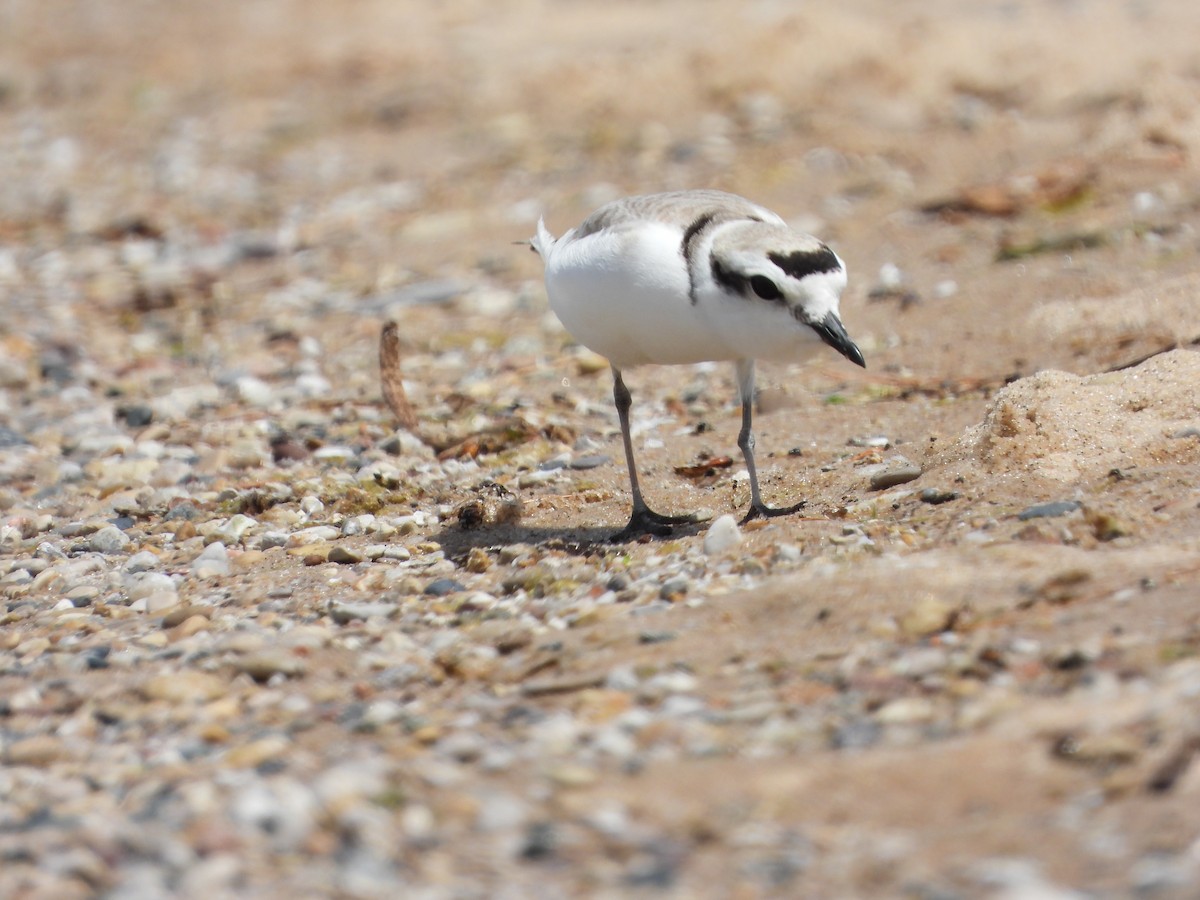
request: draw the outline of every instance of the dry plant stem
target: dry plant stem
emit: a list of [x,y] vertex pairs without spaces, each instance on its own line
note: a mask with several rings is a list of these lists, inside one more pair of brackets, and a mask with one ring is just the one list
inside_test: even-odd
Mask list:
[[403,384],[400,366],[400,354],[397,322],[388,320],[384,325],[381,332],[379,350],[379,358],[381,385],[383,397],[395,416],[400,426],[419,436],[417,418],[412,406],[407,397]]

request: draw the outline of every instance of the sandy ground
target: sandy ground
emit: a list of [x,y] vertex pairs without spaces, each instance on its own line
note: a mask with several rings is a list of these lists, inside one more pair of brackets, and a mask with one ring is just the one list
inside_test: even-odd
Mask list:
[[[0,7],[0,457],[0,570],[8,617],[0,627],[2,888],[11,896],[412,896],[1195,897],[1200,891],[1200,458],[1200,276],[1195,275],[1200,143],[1200,9],[1190,2],[788,3],[388,2],[97,5],[9,0]],[[851,271],[842,316],[869,361],[865,373],[830,354],[805,366],[765,365],[756,432],[768,502],[808,499],[805,514],[746,529],[737,548],[706,555],[703,524],[653,544],[604,545],[627,516],[628,493],[606,370],[550,321],[536,258],[521,246],[540,214],[558,232],[615,195],[703,185],[743,193],[830,242]],[[737,456],[732,374],[723,366],[631,372],[643,486],[657,507],[734,512],[747,502],[735,465],[695,479],[673,471],[709,456]],[[534,438],[443,470],[403,444],[390,499],[367,510],[337,496],[319,448],[383,446],[395,428],[380,395],[375,342],[386,318],[399,322],[405,383],[426,433],[465,434],[520,414]],[[85,573],[70,524],[118,518],[121,499],[168,483],[135,467],[147,446],[187,448],[200,520],[184,534],[159,510],[120,524],[132,540]],[[380,767],[382,783],[348,792],[367,810],[352,826],[326,791],[305,830],[238,812],[231,770],[250,770],[269,798],[360,758]],[[330,543],[364,551],[345,519],[363,511],[409,518],[384,538],[501,606],[434,598],[360,557],[330,562]],[[328,522],[342,531],[276,546],[225,536],[235,569],[207,574],[192,564],[239,496],[285,483],[278,529]],[[160,557],[183,609],[208,609],[181,635],[115,575],[140,548]],[[183,797],[175,849],[101,836],[74,805],[108,809],[114,821],[155,821],[147,796]],[[521,519],[464,531],[453,513],[489,477],[523,500]],[[178,714],[111,712],[164,699],[153,677],[195,671],[224,680]],[[238,633],[291,634],[322,629],[260,677],[239,663]],[[126,668],[71,669],[71,633],[116,648],[147,653]],[[422,716],[354,727],[340,704],[414,704]],[[388,647],[390,629],[411,641],[417,676],[355,660]],[[539,480],[538,464],[563,453],[607,454],[607,464]],[[879,491],[869,479],[903,459],[922,468],[920,479]],[[91,406],[124,437],[107,445],[76,434]],[[67,591],[96,587],[78,625],[53,612]],[[341,603],[395,603],[400,615],[335,615]],[[205,750],[168,759],[161,747],[193,731]],[[266,449],[269,429],[288,435],[298,462]],[[501,764],[461,735],[516,748]],[[135,730],[119,738],[94,726],[115,716]],[[317,710],[299,728],[288,698]]]

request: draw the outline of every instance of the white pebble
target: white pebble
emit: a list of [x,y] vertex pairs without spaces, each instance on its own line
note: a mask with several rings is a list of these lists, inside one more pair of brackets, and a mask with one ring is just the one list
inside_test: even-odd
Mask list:
[[231,568],[226,548],[221,542],[214,542],[206,547],[192,563],[191,570],[194,577],[199,578],[218,577],[230,574]]
[[263,407],[269,406],[274,398],[274,392],[271,386],[261,379],[251,376],[244,376],[236,380],[235,387],[239,399],[252,406]]
[[733,515],[726,514],[719,517],[711,524],[704,537],[704,552],[708,555],[714,555],[719,554],[739,544],[743,536]]

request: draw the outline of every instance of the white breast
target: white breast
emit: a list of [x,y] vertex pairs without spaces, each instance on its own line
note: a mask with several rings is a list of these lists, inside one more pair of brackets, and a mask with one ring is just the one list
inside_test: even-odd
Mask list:
[[547,291],[552,309],[575,339],[621,368],[649,363],[676,364],[738,359],[801,359],[820,344],[812,330],[795,321],[782,305],[720,293],[709,284],[692,300],[690,282],[681,252],[682,232],[675,226],[646,222],[617,229],[603,230],[573,241],[567,235],[545,253]]

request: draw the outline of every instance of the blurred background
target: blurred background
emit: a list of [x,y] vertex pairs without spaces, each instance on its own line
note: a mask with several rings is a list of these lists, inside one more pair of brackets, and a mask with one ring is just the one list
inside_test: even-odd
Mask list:
[[[545,310],[538,260],[513,242],[528,237],[540,213],[560,233],[600,203],[623,194],[686,187],[717,187],[745,194],[833,243],[851,268],[846,319],[876,368],[933,377],[956,371],[989,377],[1052,365],[1084,371],[1115,361],[1087,342],[1041,344],[1010,333],[1013,318],[1051,298],[1114,294],[1186,267],[1194,249],[1194,158],[1200,146],[1200,59],[1193,40],[1198,12],[1185,0],[1044,0],[804,3],[659,0],[653,3],[453,0],[437,4],[375,0],[91,4],[66,0],[5,0],[0,12],[0,338],[7,340],[7,382],[18,383],[48,355],[84,355],[102,368],[198,361],[226,377],[248,367],[268,376],[287,364],[271,357],[294,338],[320,340],[332,366],[340,348],[352,355],[331,378],[365,397],[375,376],[361,365],[382,318],[404,314],[409,351],[435,350],[459,343],[469,315],[481,314],[483,330],[520,329],[511,312]],[[964,351],[976,329],[990,333],[997,357],[976,364]],[[1154,347],[1165,335],[1142,329],[1126,340]],[[550,330],[544,348],[552,358],[570,341]]]

